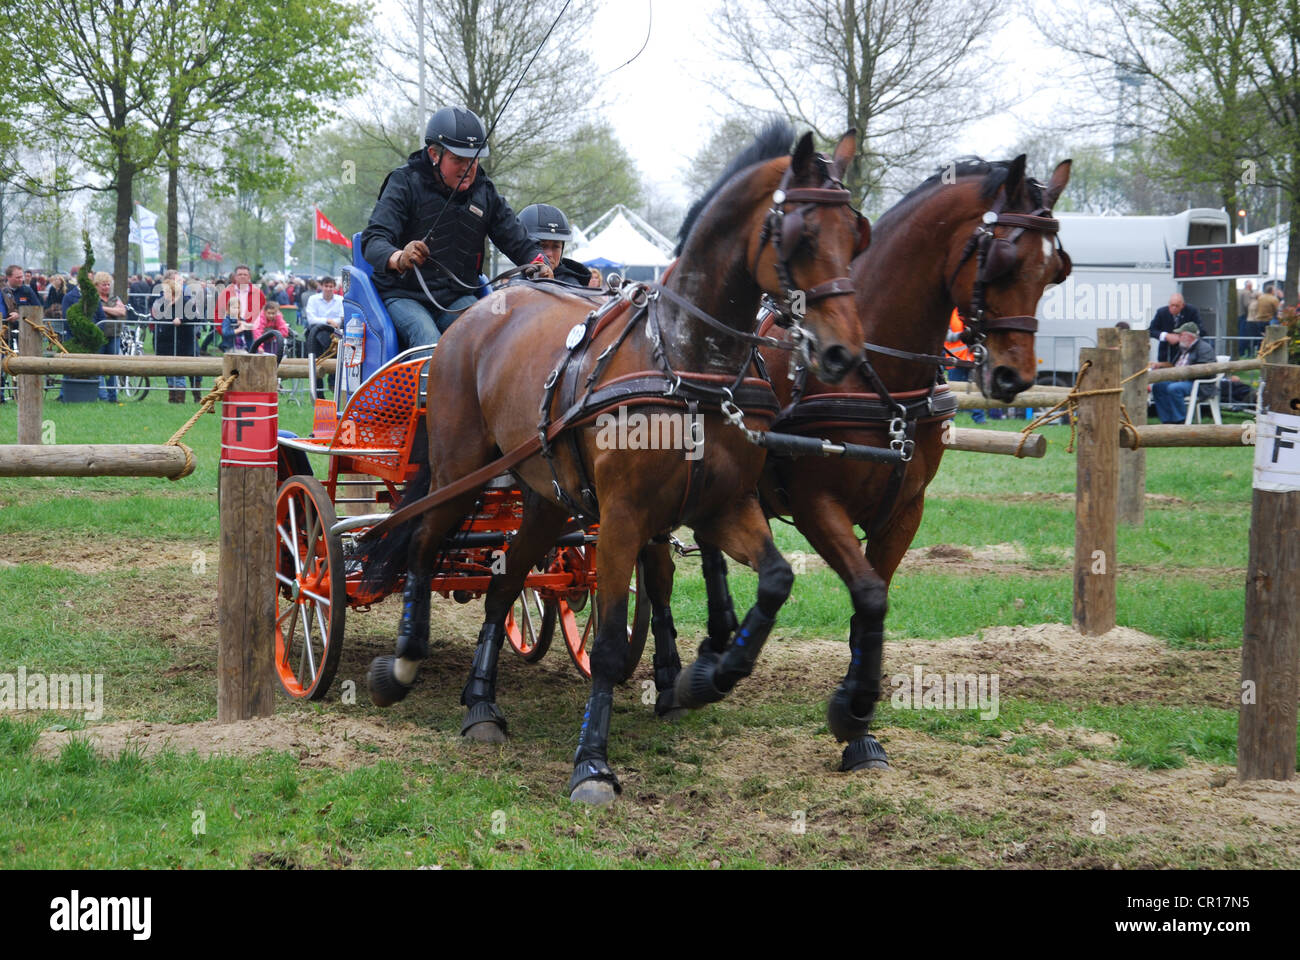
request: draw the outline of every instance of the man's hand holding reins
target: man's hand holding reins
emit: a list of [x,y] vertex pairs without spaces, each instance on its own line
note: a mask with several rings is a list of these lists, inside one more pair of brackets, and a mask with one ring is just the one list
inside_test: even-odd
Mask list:
[[421,265],[429,259],[429,249],[422,240],[413,240],[402,249],[391,255],[388,264],[390,271],[403,273],[415,266]]

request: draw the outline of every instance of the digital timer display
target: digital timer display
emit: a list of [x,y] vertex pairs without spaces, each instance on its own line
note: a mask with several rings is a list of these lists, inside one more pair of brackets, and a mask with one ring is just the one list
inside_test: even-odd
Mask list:
[[1178,248],[1174,251],[1173,264],[1173,278],[1179,280],[1212,279],[1228,279],[1240,277],[1256,277],[1260,275],[1261,247],[1257,244],[1238,244],[1234,245],[1212,245]]

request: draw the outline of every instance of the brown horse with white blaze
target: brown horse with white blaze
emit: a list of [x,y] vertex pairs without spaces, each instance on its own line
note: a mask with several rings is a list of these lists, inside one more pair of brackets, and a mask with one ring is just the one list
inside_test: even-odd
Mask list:
[[[592,302],[543,284],[512,284],[471,308],[443,335],[430,361],[428,419],[432,488],[441,490],[536,442],[537,450],[511,466],[525,489],[525,518],[506,555],[506,572],[493,578],[485,602],[485,619],[462,700],[467,709],[463,733],[504,732],[494,684],[505,619],[528,571],[553,544],[573,513],[599,520],[597,634],[591,653],[592,681],[569,789],[574,801],[607,804],[620,788],[607,756],[613,686],[624,678],[629,582],[644,545],[683,524],[692,527],[698,540],[759,572],[758,600],[745,619],[748,642],[724,644],[716,658],[727,685],[747,674],[793,582],[792,571],[775,547],[756,493],[765,454],[724,418],[724,399],[772,398],[748,405],[746,422],[764,427],[778,407],[765,383],[743,379],[753,357],[752,325],[762,293],[785,299],[794,286],[810,292],[805,322],[817,373],[831,383],[847,375],[859,351],[859,330],[846,273],[863,233],[839,181],[857,140],[847,133],[829,160],[816,154],[808,134],[789,153],[794,131],[783,124],[770,127],[730,167],[692,214],[694,222],[673,272],[626,321],[599,327],[589,316]],[[376,659],[369,674],[372,697],[383,706],[405,696],[428,649],[430,577],[441,544],[475,504],[481,484],[435,505],[415,521],[388,529],[368,550],[368,576],[407,579],[396,656]],[[678,450],[626,449],[599,443],[594,418],[621,402],[645,413],[703,414],[704,443],[691,459]],[[646,568],[646,592],[666,598],[668,587],[660,563]],[[577,404],[565,398],[566,385],[585,391]],[[424,495],[414,481],[403,506]]]
[[[841,770],[888,766],[884,749],[868,731],[882,687],[884,624],[889,583],[921,523],[925,491],[938,469],[944,450],[945,424],[956,411],[956,401],[943,382],[944,345],[954,307],[965,317],[977,362],[975,376],[984,394],[1006,402],[1031,385],[1036,377],[1035,308],[1047,284],[1063,282],[1071,265],[1059,243],[1052,209],[1069,180],[1070,160],[1060,163],[1045,186],[1026,177],[1024,155],[1007,162],[964,161],[954,168],[955,180],[936,174],[910,193],[874,224],[871,247],[854,261],[852,275],[866,359],[836,384],[798,370],[791,386],[789,352],[763,351],[783,408],[772,429],[876,447],[899,444],[911,450],[910,460],[898,466],[843,460],[830,468],[817,458],[769,458],[760,490],[768,514],[786,515],[848,587],[852,604],[849,669],[828,703],[828,729],[844,747]],[[710,593],[710,621],[726,622],[726,597]],[[705,571],[726,567],[719,553],[704,546]],[[692,674],[694,664],[678,680],[679,699]],[[854,525],[866,532],[865,551]]]

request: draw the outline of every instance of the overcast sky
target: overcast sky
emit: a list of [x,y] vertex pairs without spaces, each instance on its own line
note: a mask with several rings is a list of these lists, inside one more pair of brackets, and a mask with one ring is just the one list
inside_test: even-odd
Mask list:
[[[651,183],[681,203],[690,200],[680,183],[681,171],[729,108],[729,102],[706,79],[717,67],[709,18],[699,14],[719,7],[720,0],[605,0],[595,18],[590,35],[591,51],[600,71],[608,73],[633,56],[645,38],[651,7],[653,12],[649,43],[637,61],[605,77],[606,92],[613,105],[607,116]],[[1064,95],[1053,74],[1060,57],[1025,19],[1012,13],[1002,31],[990,41],[990,51],[998,62],[986,71],[991,82],[1002,84],[1002,93],[1015,95],[1021,102],[1005,114],[971,124],[956,133],[955,155],[972,153],[998,159],[1023,134],[1050,117]],[[1031,158],[1040,169],[1063,158]]]

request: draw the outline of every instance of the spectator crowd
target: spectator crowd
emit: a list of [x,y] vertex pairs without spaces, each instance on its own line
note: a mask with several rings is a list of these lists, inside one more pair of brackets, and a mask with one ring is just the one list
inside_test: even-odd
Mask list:
[[[175,270],[130,275],[125,300],[114,293],[112,275],[98,272],[92,277],[102,301],[93,319],[108,336],[101,353],[121,354],[124,325],[134,328],[145,347],[160,356],[201,356],[253,348],[278,356],[322,354],[334,338],[341,336],[342,302],[334,276],[315,278],[269,275],[254,282],[251,269],[242,264],[228,275],[212,277],[186,276]],[[12,265],[5,272],[0,320],[7,343],[16,338],[18,306],[40,305],[55,335],[67,339],[67,309],[82,296],[76,282],[81,266],[75,266],[67,273],[46,273]],[[196,403],[202,398],[201,377],[167,377],[169,402],[185,403],[187,387]],[[100,379],[99,399],[117,402],[113,378]],[[0,383],[0,402],[6,401],[9,384]]]

